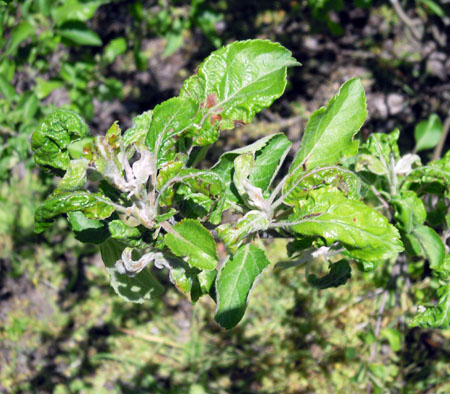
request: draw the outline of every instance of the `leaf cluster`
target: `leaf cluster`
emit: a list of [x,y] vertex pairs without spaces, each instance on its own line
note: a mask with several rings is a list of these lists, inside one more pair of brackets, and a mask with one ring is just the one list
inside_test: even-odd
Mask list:
[[[234,43],[215,51],[201,63],[196,74],[186,80],[179,94],[135,118],[133,127],[123,132],[115,122],[104,136],[90,137],[85,121],[74,113],[62,110],[47,117],[33,135],[32,145],[37,163],[62,177],[58,187],[35,212],[36,232],[43,232],[58,215],[65,214],[79,239],[99,244],[112,285],[118,294],[128,300],[140,302],[163,291],[151,270],[167,268],[170,280],[194,302],[207,293],[217,302],[216,321],[226,328],[232,328],[242,319],[252,287],[259,275],[270,265],[259,239],[267,233],[292,240],[287,246],[292,266],[307,262],[307,281],[320,290],[341,285],[351,277],[352,263],[363,272],[373,270],[380,261],[394,260],[405,249],[408,256],[423,256],[440,280],[447,280],[450,271],[443,242],[434,228],[448,225],[448,211],[449,155],[424,167],[415,153],[401,156],[397,145],[398,131],[388,134],[373,133],[361,147],[355,137],[367,115],[363,86],[358,79],[349,79],[327,105],[313,113],[308,121],[301,144],[284,177],[280,177],[279,171],[292,145],[283,133],[270,135],[242,148],[224,153],[209,170],[195,167],[223,131],[252,121],[256,113],[271,105],[284,91],[288,67],[299,65],[282,45],[262,40],[248,40]],[[445,327],[448,322],[448,285],[442,284],[439,304],[415,318],[412,324]],[[331,271],[322,278],[310,273],[311,264],[318,259],[329,261]],[[429,194],[437,195],[439,212],[428,216],[423,197]],[[424,142],[424,134],[437,131],[418,125],[418,149],[430,148]],[[380,201],[387,210],[384,215],[364,202]],[[227,254],[219,259],[217,241],[225,245]],[[235,216],[234,222],[223,222],[225,210]]]

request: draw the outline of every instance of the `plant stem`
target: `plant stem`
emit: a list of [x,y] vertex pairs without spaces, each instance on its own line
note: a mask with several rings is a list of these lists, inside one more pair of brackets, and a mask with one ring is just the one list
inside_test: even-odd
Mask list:
[[439,160],[441,157],[442,152],[450,127],[450,115],[445,119],[443,127],[443,132],[440,140],[433,153],[432,160]]

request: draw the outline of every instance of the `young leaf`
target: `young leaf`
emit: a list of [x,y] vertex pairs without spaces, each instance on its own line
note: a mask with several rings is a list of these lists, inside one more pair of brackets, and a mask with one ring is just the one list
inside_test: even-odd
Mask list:
[[272,135],[265,146],[258,151],[253,153],[255,157],[255,162],[253,170],[249,177],[251,184],[259,188],[264,192],[268,189],[282,164],[292,145],[285,135],[280,133]]
[[406,176],[404,181],[400,187],[405,190],[410,189],[416,190],[420,187],[422,191],[440,195],[446,190],[448,194],[450,190],[450,151],[449,149],[442,159],[430,162],[428,165],[414,169]]
[[420,313],[414,317],[410,325],[413,327],[434,328],[439,328],[444,329],[450,327],[450,285],[449,284],[439,287],[437,292],[439,299],[438,304],[434,306],[426,308],[422,313]]
[[95,32],[87,27],[85,23],[74,21],[68,21],[61,26],[59,30],[59,34],[70,43],[74,45],[81,46],[102,46],[102,41],[99,35]]
[[73,142],[81,139],[88,134],[88,127],[83,119],[74,112],[66,110],[58,110],[46,117],[39,127],[33,134],[31,142],[36,163],[43,166],[61,170],[66,170],[69,165],[70,157],[68,150],[69,144]]
[[147,111],[133,118],[133,128],[127,129],[123,135],[122,140],[126,148],[133,143],[140,143],[144,144],[148,132],[149,132],[152,119],[152,111]]
[[380,160],[385,170],[385,173],[389,172],[389,166],[392,158],[397,162],[400,157],[400,154],[397,142],[400,134],[399,130],[395,128],[395,130],[388,134],[380,133],[372,133],[364,144],[360,148],[359,152],[362,154],[366,154],[374,156]]
[[210,144],[217,139],[219,130],[233,129],[236,123],[249,123],[257,112],[271,105],[274,100],[281,96],[286,86],[286,67],[299,65],[298,61],[291,57],[291,52],[277,43],[263,40],[248,40],[233,43],[213,52],[198,68],[197,74],[186,80],[180,93],[181,97],[191,97],[200,104],[201,110],[196,120],[197,126],[192,128],[190,132],[194,139],[194,143],[201,145]]
[[355,165],[355,171],[358,172],[363,171],[367,171],[377,175],[389,176],[388,169],[378,157],[368,154],[363,153],[363,154],[358,155]]
[[257,210],[250,211],[234,225],[230,224],[223,224],[217,228],[218,234],[220,238],[225,244],[229,250],[236,251],[246,237],[253,233],[267,229],[269,225],[269,221],[265,213]]
[[201,225],[197,220],[187,219],[173,226],[173,230],[165,235],[165,243],[174,254],[180,257],[187,256],[189,265],[200,269],[209,270],[216,268],[218,260],[216,245],[212,236],[206,228]]
[[308,275],[307,280],[310,285],[320,290],[340,286],[346,283],[351,276],[351,268],[349,262],[346,260],[341,260],[338,262],[330,265],[330,272],[326,275],[320,278],[313,274]]
[[305,171],[321,166],[335,165],[343,157],[355,155],[358,147],[358,142],[353,140],[354,135],[358,132],[365,120],[367,113],[364,89],[359,79],[353,78],[342,85],[338,93],[329,102],[327,106],[315,111],[310,118],[306,127],[300,148],[291,165],[289,172],[294,177]]
[[221,177],[225,191],[223,194],[223,203],[221,207],[222,211],[232,207],[239,211],[239,207],[243,202],[233,182],[234,168],[234,160],[240,155],[250,154],[255,157],[253,169],[249,177],[250,182],[255,186],[260,188],[263,192],[267,190],[274,178],[291,145],[284,134],[275,134],[263,138],[248,146],[224,153],[211,170]]
[[216,290],[218,299],[215,319],[223,328],[230,329],[237,325],[244,315],[247,306],[249,294],[255,281],[258,277],[270,263],[266,257],[264,251],[251,244],[247,244],[240,247],[236,254],[229,260],[225,264],[220,271],[216,281]]
[[235,186],[241,197],[244,201],[248,201],[248,197],[247,192],[245,187],[245,183],[248,177],[254,168],[254,156],[248,153],[247,154],[243,154],[237,157],[234,161],[234,169],[233,182]]
[[431,114],[427,120],[422,121],[415,126],[414,135],[416,142],[415,152],[434,148],[439,143],[443,131],[443,127],[441,122],[439,116],[435,114]]
[[308,236],[316,236],[324,238],[328,246],[336,241],[340,241],[350,253],[353,258],[369,261],[375,261],[381,259],[395,258],[403,249],[397,229],[391,225],[385,217],[361,202],[347,199],[339,190],[323,188],[311,191],[307,200],[299,201],[298,207],[294,207],[294,214],[290,216],[287,222],[279,222],[273,227],[290,227],[297,233]]
[[175,143],[175,136],[182,133],[191,125],[198,110],[198,103],[186,97],[174,97],[155,107],[150,127],[146,139],[146,144],[157,157],[159,166],[168,160],[167,154],[169,150]]
[[324,168],[317,168],[303,174],[299,174],[297,178],[293,177],[289,177],[285,185],[282,197],[284,203],[290,205],[294,205],[301,199],[305,199],[310,190],[330,186],[335,187],[341,191],[350,199],[360,199],[361,182],[359,178],[352,172],[343,168],[337,167],[326,167]]
[[[157,188],[161,196],[159,202],[160,205],[172,205],[172,199],[176,192],[182,195],[190,198],[194,197],[194,194],[199,193],[208,198],[214,200],[223,193],[223,183],[221,178],[215,173],[211,171],[204,171],[193,169],[181,169],[182,163],[173,162],[166,166],[159,172],[157,180]],[[188,191],[181,186],[186,186],[190,189]],[[181,184],[177,191],[176,186]]]
[[110,239],[100,245],[101,256],[107,271],[110,275],[111,285],[118,295],[125,300],[137,303],[142,303],[148,300],[152,297],[159,296],[163,293],[164,289],[147,268],[132,277],[118,272],[116,268],[116,262],[120,260],[125,246],[117,241]]

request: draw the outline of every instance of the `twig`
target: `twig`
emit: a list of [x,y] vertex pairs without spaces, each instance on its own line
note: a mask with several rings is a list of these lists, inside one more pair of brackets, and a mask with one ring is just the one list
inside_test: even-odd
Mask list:
[[371,190],[374,194],[379,200],[385,209],[390,212],[390,207],[388,203],[376,189],[372,184],[371,186]]
[[[385,308],[387,299],[388,292],[388,288],[387,287],[383,293],[383,295],[380,306],[378,310],[378,315],[376,323],[375,332],[375,338],[378,338],[379,334],[381,330],[381,325]],[[377,342],[375,341],[372,345],[371,349],[369,362],[372,363],[376,360],[375,359],[377,351]],[[366,393],[368,394],[371,392],[372,386],[370,380],[366,387]]]
[[[397,260],[392,269],[391,275],[384,291],[383,294],[379,309],[378,308],[377,318],[374,335],[377,340],[380,333],[382,321],[386,305],[387,298],[389,290],[401,272],[401,262]],[[373,363],[375,360],[377,352],[377,342],[375,341],[371,348],[369,362]],[[369,394],[372,389],[372,385],[370,381],[369,381],[366,387],[366,393]]]
[[433,155],[432,160],[436,160],[440,159],[442,152],[450,127],[450,115],[445,119],[443,127],[443,132],[440,140],[433,153]]
[[407,14],[405,13],[398,0],[390,0],[391,3],[396,13],[399,18],[408,28],[412,34],[412,35],[416,40],[421,41],[422,37],[421,33],[417,30],[415,26],[416,24],[413,20],[409,18]]

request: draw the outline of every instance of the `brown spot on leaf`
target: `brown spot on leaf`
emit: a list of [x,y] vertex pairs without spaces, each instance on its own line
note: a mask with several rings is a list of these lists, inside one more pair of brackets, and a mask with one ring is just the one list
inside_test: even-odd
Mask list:
[[353,218],[353,222],[356,222],[356,218]]
[[215,114],[211,116],[211,125],[214,125],[216,121],[218,121],[222,120],[222,118],[220,114]]
[[215,93],[212,93],[207,96],[206,102],[205,104],[207,108],[210,108],[216,105],[217,101],[217,97]]

